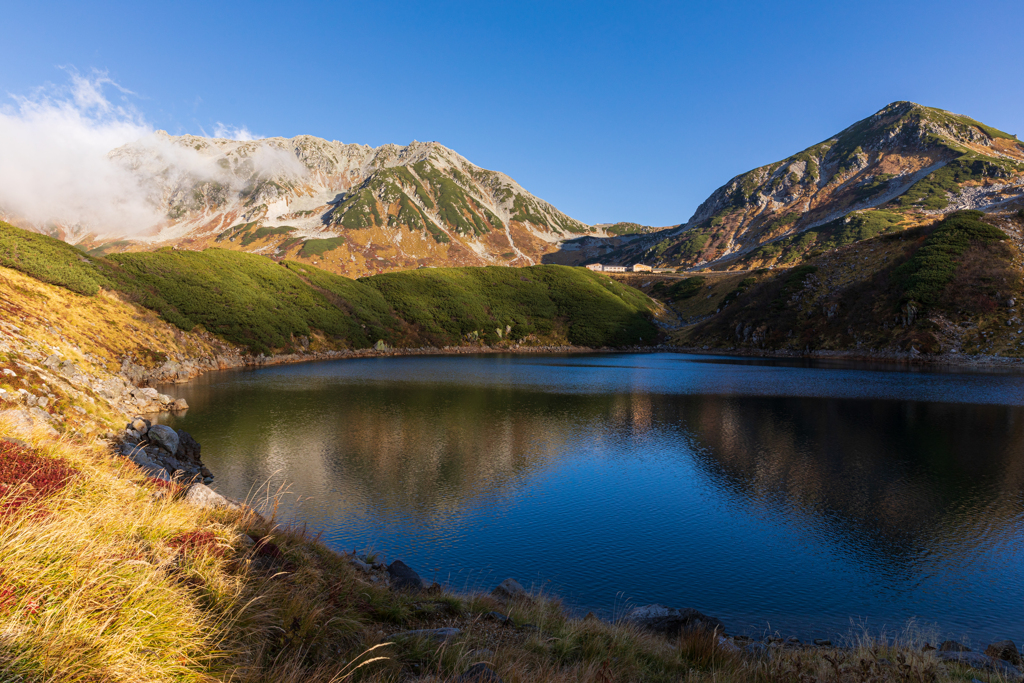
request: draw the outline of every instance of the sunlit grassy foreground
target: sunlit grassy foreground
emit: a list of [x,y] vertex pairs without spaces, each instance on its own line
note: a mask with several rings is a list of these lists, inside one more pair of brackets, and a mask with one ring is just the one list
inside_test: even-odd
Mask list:
[[[487,662],[503,681],[898,681],[971,680],[972,674],[944,669],[908,641],[899,649],[866,642],[852,650],[786,652],[767,660],[727,652],[710,633],[669,640],[593,619],[568,618],[556,600],[540,596],[505,604],[485,595],[457,595],[443,591],[414,594],[395,592],[356,570],[347,559],[295,530],[285,530],[256,513],[192,507],[179,499],[175,488],[147,479],[125,461],[108,456],[104,444],[33,438],[26,447],[1,443],[0,457],[31,463],[38,476],[5,474],[0,499],[0,681],[53,681],[456,681],[476,662]],[[462,632],[445,643],[393,637],[398,631],[455,626]],[[496,609],[512,618],[504,625],[488,615]],[[264,514],[272,512],[273,497],[264,498]],[[1,423],[0,438],[11,431]],[[981,680],[1000,680],[973,672]]]

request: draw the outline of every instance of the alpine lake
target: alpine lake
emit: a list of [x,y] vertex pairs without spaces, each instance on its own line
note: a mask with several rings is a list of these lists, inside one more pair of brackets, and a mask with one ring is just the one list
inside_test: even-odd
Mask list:
[[337,551],[371,552],[384,561],[401,559],[425,577],[461,590],[489,590],[506,578],[560,597],[569,609],[614,620],[632,606],[653,603],[694,608],[723,620],[728,633],[826,638],[899,632],[905,629],[978,643],[1024,635],[1024,374],[1008,372],[948,371],[890,366],[661,353],[624,354],[419,356],[354,359],[220,372],[161,390],[189,401],[188,412],[161,420],[196,437],[219,492],[237,499],[264,500],[276,492],[278,521],[306,527]]

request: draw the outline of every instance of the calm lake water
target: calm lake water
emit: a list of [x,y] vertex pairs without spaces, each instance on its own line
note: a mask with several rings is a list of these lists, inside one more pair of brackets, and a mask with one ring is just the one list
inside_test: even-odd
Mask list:
[[874,633],[903,628],[911,618],[936,635],[986,641],[1024,636],[1024,375],[960,374],[689,355],[668,353],[559,356],[402,357],[336,361],[213,374],[163,391],[188,399],[190,411],[167,422],[196,436],[219,491],[240,499],[286,482],[291,488],[278,510],[280,519],[306,521],[335,550],[373,550],[387,560],[400,558],[426,577],[460,588],[489,589],[508,576],[558,595],[570,606],[614,618],[633,605],[654,602],[697,609],[722,619],[730,633],[838,637],[865,626]]

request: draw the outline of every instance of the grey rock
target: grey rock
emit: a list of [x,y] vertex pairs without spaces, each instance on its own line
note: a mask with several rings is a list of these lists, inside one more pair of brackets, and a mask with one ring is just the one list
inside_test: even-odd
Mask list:
[[985,650],[985,654],[994,658],[1004,660],[1018,667],[1022,666],[1022,658],[1015,644],[1012,640],[1003,640],[989,645]]
[[530,598],[527,592],[514,578],[507,578],[492,591],[492,595],[500,599],[505,600],[520,598]]
[[14,409],[0,410],[0,421],[9,423],[14,431],[24,436],[30,436],[37,431],[41,432],[47,436],[55,437],[59,434],[50,424],[50,418],[46,412],[36,408],[28,409]]
[[497,674],[489,665],[483,662],[479,662],[469,667],[457,680],[460,683],[502,683],[502,679]]
[[[201,446],[189,433],[183,430],[177,430],[176,434],[178,438],[178,445],[174,453],[176,458],[181,461],[195,465],[202,469],[201,456]],[[208,471],[204,474],[209,475]]]
[[492,611],[487,614],[488,618],[496,621],[502,624],[506,624],[511,622],[509,617],[499,612],[495,611]]
[[404,590],[420,590],[425,587],[425,583],[421,577],[413,570],[400,560],[396,560],[386,568],[391,579],[392,586]]
[[423,629],[407,631],[394,634],[390,637],[395,640],[415,638],[422,638],[432,640],[438,642],[445,642],[457,636],[461,633],[460,629],[454,628],[437,628],[435,629]]
[[192,483],[185,491],[182,497],[182,501],[198,507],[211,508],[225,507],[232,509],[236,509],[240,507],[237,503],[229,500],[220,494],[201,483]]
[[658,604],[652,604],[634,608],[623,619],[626,623],[633,624],[646,630],[671,636],[675,636],[683,632],[699,630],[716,631],[724,634],[724,626],[721,621],[716,618],[705,615],[696,610],[687,608],[682,610]]
[[180,440],[177,432],[173,429],[165,425],[152,425],[149,429],[146,435],[147,439],[152,443],[166,450],[168,454],[175,454],[178,449]]
[[717,644],[720,650],[728,654],[739,655],[742,651],[737,645],[727,638],[718,635]]
[[372,572],[372,567],[358,558],[353,557],[349,559],[350,564],[360,571],[367,573]]

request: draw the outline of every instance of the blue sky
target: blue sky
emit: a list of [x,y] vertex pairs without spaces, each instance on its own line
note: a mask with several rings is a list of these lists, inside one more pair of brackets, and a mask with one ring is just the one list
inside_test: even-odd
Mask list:
[[85,74],[99,69],[132,95],[107,87],[107,96],[132,105],[148,125],[175,133],[212,134],[219,124],[266,136],[306,134],[373,145],[436,139],[481,166],[506,172],[535,194],[587,223],[625,221],[665,226],[686,220],[704,198],[734,175],[784,157],[825,138],[892,101],[906,99],[966,114],[1011,133],[1024,133],[1024,40],[1024,2],[901,2],[525,2],[341,2],[15,3],[5,9],[4,55],[0,66],[0,94],[25,97],[44,84],[67,82],[66,66]]

